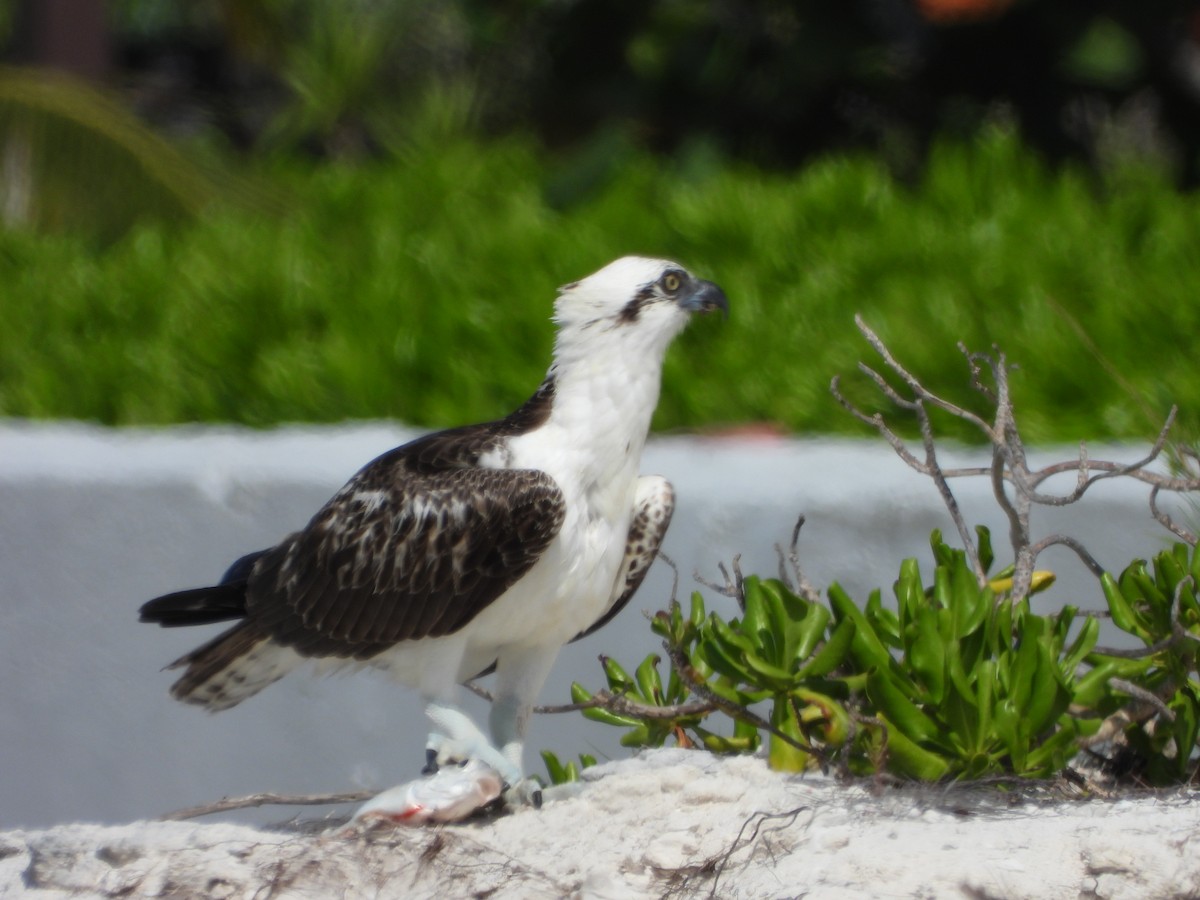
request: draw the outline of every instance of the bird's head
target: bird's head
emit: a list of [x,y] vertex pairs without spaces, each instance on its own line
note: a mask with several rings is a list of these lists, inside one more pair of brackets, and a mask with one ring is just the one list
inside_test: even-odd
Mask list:
[[562,287],[555,308],[555,320],[559,327],[559,344],[581,340],[607,344],[612,350],[614,342],[649,352],[655,348],[664,351],[672,338],[683,330],[693,313],[705,313],[719,309],[728,315],[728,301],[722,289],[712,282],[696,278],[675,262],[630,256],[618,259],[586,278]]

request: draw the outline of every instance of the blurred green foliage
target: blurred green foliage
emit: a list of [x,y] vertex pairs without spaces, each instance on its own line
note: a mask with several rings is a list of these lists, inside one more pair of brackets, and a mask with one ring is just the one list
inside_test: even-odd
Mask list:
[[112,96],[69,76],[23,68],[0,66],[0,224],[46,231],[75,231],[108,241],[125,233],[139,218],[165,222],[191,218],[219,195],[218,182],[188,157],[149,128]]
[[144,222],[106,246],[81,237],[0,231],[0,415],[94,419],[108,423],[333,421],[383,415],[430,427],[501,416],[533,390],[549,362],[554,289],[628,252],[668,256],[721,283],[732,301],[730,319],[697,321],[669,357],[656,427],[669,429],[768,420],[801,432],[845,432],[859,428],[828,397],[830,375],[851,373],[866,351],[851,321],[857,311],[930,382],[960,385],[966,368],[953,346],[1002,343],[1022,369],[1011,378],[1025,434],[1033,442],[1152,434],[1172,401],[1193,431],[1200,413],[1200,378],[1189,350],[1200,325],[1200,204],[1152,175],[1131,172],[1098,188],[1088,176],[1069,168],[1051,172],[1001,128],[967,144],[938,144],[922,184],[902,187],[870,157],[825,158],[792,175],[765,173],[700,152],[666,159],[626,147],[619,167],[595,177],[569,162],[551,166],[531,142],[513,137],[484,144],[453,136],[453,127],[410,142],[391,161],[316,167],[278,160],[262,164],[259,181],[288,198],[282,215],[224,207],[172,227]]

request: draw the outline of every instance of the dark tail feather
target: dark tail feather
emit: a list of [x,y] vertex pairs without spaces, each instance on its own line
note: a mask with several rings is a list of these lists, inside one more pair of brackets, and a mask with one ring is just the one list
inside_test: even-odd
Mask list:
[[293,651],[275,644],[251,622],[243,622],[226,631],[172,663],[168,668],[185,668],[183,675],[172,685],[171,693],[176,699],[215,711],[232,707],[280,678],[301,661]]
[[139,621],[146,623],[156,623],[164,627],[173,627],[199,625],[244,618],[246,614],[246,581],[240,581],[209,587],[179,591],[152,600],[144,604],[139,611]]

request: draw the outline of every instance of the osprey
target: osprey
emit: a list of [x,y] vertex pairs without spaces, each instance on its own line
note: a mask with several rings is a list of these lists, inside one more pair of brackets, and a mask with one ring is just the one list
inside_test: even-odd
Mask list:
[[[671,485],[659,476],[638,477],[639,462],[660,390],[661,367],[668,346],[694,313],[729,309],[723,290],[668,261],[627,256],[562,289],[555,305],[556,339],[549,373],[531,398],[504,419],[430,434],[388,452],[366,465],[302,528],[273,547],[239,558],[216,586],[171,593],[142,605],[139,619],[169,627],[238,620],[237,624],[170,665],[185,670],[170,690],[176,699],[215,711],[235,706],[306,661],[379,668],[421,692],[432,727],[427,746],[427,772],[451,760],[478,759],[501,774],[513,799],[536,799],[534,784],[523,778],[522,751],[530,709],[561,647],[605,625],[628,603],[657,553],[675,506]],[[458,684],[495,669],[489,740],[455,702]]]

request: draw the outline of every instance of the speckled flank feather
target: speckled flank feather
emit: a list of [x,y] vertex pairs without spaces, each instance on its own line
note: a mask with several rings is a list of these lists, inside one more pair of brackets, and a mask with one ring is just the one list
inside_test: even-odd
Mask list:
[[674,512],[675,498],[672,485],[661,476],[647,476],[639,479],[634,515],[627,538],[624,559],[615,583],[612,604],[602,617],[573,639],[580,640],[608,624],[626,605],[640,586],[658,553]]

